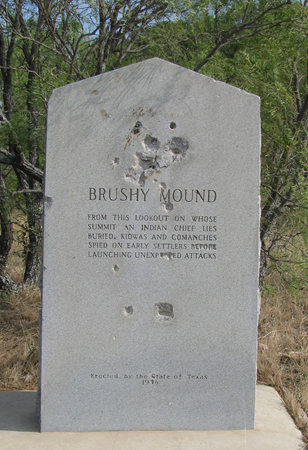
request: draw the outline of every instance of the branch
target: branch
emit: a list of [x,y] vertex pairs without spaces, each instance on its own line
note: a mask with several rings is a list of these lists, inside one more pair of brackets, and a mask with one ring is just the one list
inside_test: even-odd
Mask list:
[[242,18],[242,23],[245,23],[247,15],[249,9],[250,1],[252,0],[247,0],[247,3],[245,9],[244,14]]
[[15,191],[11,194],[15,195],[20,194],[43,194],[43,191],[40,189],[25,189],[21,190]]
[[39,78],[41,78],[39,74],[35,71],[24,67],[18,67],[6,66],[0,65],[0,69],[2,69],[14,71],[23,71],[27,73],[29,73],[29,72],[34,74]]
[[[270,7],[265,10],[256,17],[248,22],[246,22],[246,17],[248,12],[249,2],[247,3],[246,8],[242,21],[240,25],[236,25],[232,27],[223,35],[219,39],[215,46],[206,56],[200,63],[195,66],[194,71],[199,72],[202,67],[207,63],[209,59],[213,56],[223,47],[233,42],[238,41],[242,37],[249,37],[252,35],[257,34],[258,30],[262,31],[261,30],[268,27],[271,28],[293,20],[285,20],[263,23],[257,23],[269,13],[274,11],[280,8],[290,4],[290,0],[288,0],[278,5]],[[247,36],[243,36],[243,32],[250,29],[254,29],[256,31]]]
[[209,59],[217,53],[222,47],[231,43],[231,40],[226,40],[223,42],[219,42],[206,56],[193,70],[197,72],[207,63]]
[[31,164],[24,156],[22,152],[17,155],[12,154],[5,150],[0,147],[0,163],[5,164],[11,165],[15,168],[20,170],[24,173],[31,176],[38,181],[41,182],[43,181],[43,175],[44,177],[43,171]]

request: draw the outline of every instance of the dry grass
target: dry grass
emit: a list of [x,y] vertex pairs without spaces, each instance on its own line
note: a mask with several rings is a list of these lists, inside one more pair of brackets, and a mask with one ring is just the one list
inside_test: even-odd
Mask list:
[[25,222],[25,218],[22,214],[15,210],[13,217],[14,218],[13,225],[13,242],[7,266],[7,270],[12,279],[17,283],[22,283],[23,279],[24,265],[23,261],[24,245],[24,236],[23,229]]
[[24,288],[20,293],[9,296],[10,298],[3,296],[0,301],[0,389],[4,390],[23,389],[36,389],[38,380],[39,333],[38,320],[40,305],[40,292],[38,288]]
[[[307,356],[308,350],[308,320],[307,311],[308,301],[305,291],[299,291],[293,294],[285,286],[280,276],[276,273],[268,277],[263,295],[259,326],[258,382],[272,386],[279,392],[296,424],[301,430],[308,444],[308,376]],[[20,293],[0,298],[0,389],[10,390],[15,389],[37,389],[38,375],[39,339],[38,319],[40,308],[40,292],[38,288],[24,288]],[[17,281],[21,281],[22,275],[22,266],[19,254],[13,253],[10,263],[10,274]]]
[[258,377],[258,382],[275,387],[283,399],[289,412],[297,425],[303,433],[308,444],[308,366],[307,362],[308,350],[308,305],[307,292],[296,292],[292,294],[283,284],[278,274],[272,274],[267,280],[267,288],[262,297],[262,302],[259,325]]
[[[5,293],[0,293],[0,390],[28,389],[37,389],[38,381],[39,334],[39,327],[38,320],[41,304],[40,289],[31,287],[24,287],[22,290],[9,296]],[[18,239],[20,235],[21,227],[15,224],[14,229],[14,241],[8,264],[8,272],[14,281],[18,283],[22,283],[24,266],[22,261],[23,247],[21,243]],[[16,216],[16,221],[21,219]]]

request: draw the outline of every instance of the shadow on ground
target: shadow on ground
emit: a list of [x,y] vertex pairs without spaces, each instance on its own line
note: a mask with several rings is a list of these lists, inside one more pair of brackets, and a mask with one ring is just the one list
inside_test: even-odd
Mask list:
[[15,431],[21,431],[32,432],[39,431],[39,426],[36,412],[37,392],[33,391],[29,392],[23,391],[2,391],[0,394],[0,430]]

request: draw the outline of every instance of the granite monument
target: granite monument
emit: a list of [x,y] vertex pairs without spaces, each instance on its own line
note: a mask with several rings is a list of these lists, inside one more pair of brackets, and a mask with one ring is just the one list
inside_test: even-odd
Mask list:
[[257,331],[257,302],[259,247],[259,176],[260,130],[259,97],[157,58],[153,58],[54,90],[48,108],[44,230],[42,330],[41,346],[40,417],[42,431],[251,429],[254,425]]

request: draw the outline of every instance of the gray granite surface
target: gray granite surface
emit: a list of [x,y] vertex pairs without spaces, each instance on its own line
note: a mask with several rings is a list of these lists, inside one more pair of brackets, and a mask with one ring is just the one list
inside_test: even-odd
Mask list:
[[49,103],[45,194],[41,370],[41,431],[250,429],[254,424],[256,367],[258,262],[260,118],[258,97],[162,60],[155,58],[54,90]]

